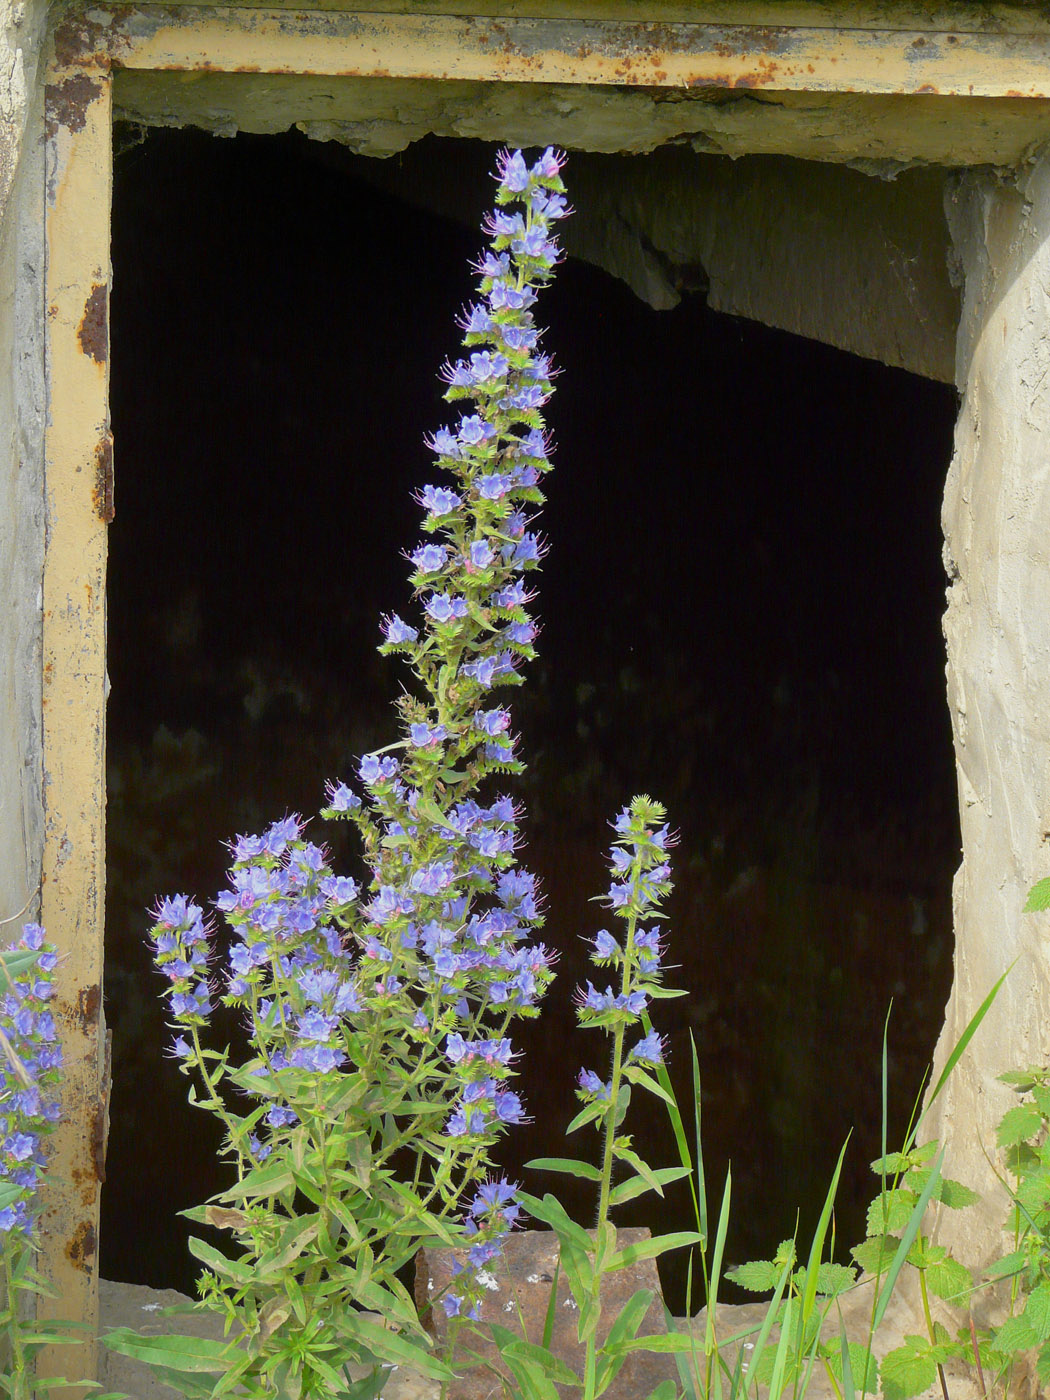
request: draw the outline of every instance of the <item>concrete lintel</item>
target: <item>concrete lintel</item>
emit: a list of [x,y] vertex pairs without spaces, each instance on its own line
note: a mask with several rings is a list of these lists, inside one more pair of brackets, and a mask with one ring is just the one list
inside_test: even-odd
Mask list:
[[68,17],[55,31],[56,51],[61,62],[96,61],[132,68],[478,81],[503,81],[662,88],[929,95],[1031,99],[1050,96],[1050,32],[946,31],[699,22],[670,22],[318,11],[298,12],[276,9],[122,6],[110,10],[94,9]]

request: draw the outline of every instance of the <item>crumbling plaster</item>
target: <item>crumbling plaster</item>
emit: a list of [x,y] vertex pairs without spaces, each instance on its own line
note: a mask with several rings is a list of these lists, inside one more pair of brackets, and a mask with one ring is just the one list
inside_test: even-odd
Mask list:
[[965,275],[965,294],[958,346],[958,380],[963,398],[943,507],[948,596],[945,630],[948,649],[948,695],[955,739],[964,858],[954,885],[955,979],[938,1054],[939,1065],[1000,974],[1013,967],[979,1034],[976,1053],[960,1062],[927,1126],[945,1142],[948,1161],[964,1165],[968,1180],[987,1194],[980,1210],[945,1223],[971,1260],[987,1259],[999,1243],[1006,1202],[984,1154],[993,1152],[996,1122],[1013,1097],[996,1079],[1003,1071],[1047,1062],[1050,1015],[1046,918],[1021,914],[1025,890],[1050,869],[1050,447],[1050,156],[1043,156],[1014,187],[982,173],[965,174],[952,187],[947,206],[953,241]]

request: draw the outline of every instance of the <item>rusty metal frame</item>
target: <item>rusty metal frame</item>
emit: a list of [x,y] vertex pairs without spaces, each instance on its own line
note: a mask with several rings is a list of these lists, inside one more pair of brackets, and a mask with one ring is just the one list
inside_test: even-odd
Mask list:
[[[46,828],[41,919],[63,953],[57,1007],[66,1060],[65,1123],[59,1133],[46,1213],[42,1269],[61,1297],[43,1309],[97,1325],[97,1238],[100,1183],[104,1177],[107,1077],[101,1004],[105,833],[105,599],[106,525],[113,513],[112,445],[108,417],[108,312],[113,70],[121,68],[169,72],[205,71],[685,88],[763,88],[810,92],[1042,98],[1050,97],[1050,32],[1008,33],[649,21],[116,5],[98,5],[63,16],[53,31],[46,94],[46,358],[49,399],[46,444],[46,551],[43,584],[43,671]],[[95,1377],[94,1347],[89,1343],[43,1358],[42,1374]]]
[[1050,97],[1050,34],[773,25],[473,16],[144,5],[122,6],[68,20],[55,32],[60,57],[157,71],[189,70],[686,88],[771,88],[788,91],[1026,98]]

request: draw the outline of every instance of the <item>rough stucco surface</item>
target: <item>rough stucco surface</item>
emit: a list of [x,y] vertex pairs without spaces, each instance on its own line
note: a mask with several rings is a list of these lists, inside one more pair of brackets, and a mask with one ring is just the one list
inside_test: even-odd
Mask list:
[[[676,306],[683,290],[703,288],[712,308],[755,320],[945,382],[954,382],[959,293],[952,283],[948,229],[943,210],[945,170],[907,170],[891,181],[875,179],[841,166],[773,156],[733,161],[672,145],[645,156],[573,153],[570,187],[576,212],[561,235],[568,254],[600,266],[626,282],[639,297],[659,310]],[[314,148],[315,158],[336,166],[351,162],[354,174],[421,206],[457,220],[477,202],[470,183],[478,162],[450,157],[436,167],[432,147],[410,148],[396,161],[356,161],[328,142]]]
[[945,559],[950,581],[945,627],[948,650],[948,692],[955,737],[964,859],[955,881],[955,980],[937,1056],[938,1068],[999,975],[1014,965],[992,1009],[926,1125],[927,1135],[942,1137],[949,1171],[987,1194],[984,1206],[941,1221],[944,1240],[953,1239],[966,1263],[980,1264],[1001,1247],[1005,1199],[995,1183],[983,1152],[994,1153],[995,1125],[1014,1097],[995,1077],[1006,1070],[1047,1063],[1050,992],[1047,963],[1050,916],[1022,914],[1027,888],[1050,871],[1050,456],[1050,156],[1043,156],[1015,189],[976,174],[962,177],[948,197],[947,212],[967,280],[958,352],[958,376],[964,395],[944,503]]
[[[42,457],[43,453],[43,159],[40,55],[46,7],[0,0],[0,573],[7,595],[0,613],[0,919],[10,919],[33,899],[38,882],[42,834],[40,779],[40,594],[43,541]],[[19,925],[0,926],[0,940]]]

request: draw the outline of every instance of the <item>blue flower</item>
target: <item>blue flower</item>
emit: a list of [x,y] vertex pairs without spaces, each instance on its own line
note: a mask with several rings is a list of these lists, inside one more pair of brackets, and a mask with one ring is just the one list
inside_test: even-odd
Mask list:
[[663,1038],[654,1031],[647,1035],[635,1045],[628,1055],[628,1059],[656,1065],[663,1062]]
[[382,619],[382,629],[387,644],[394,645],[415,642],[418,638],[418,630],[406,623],[395,613]]
[[589,1094],[601,1099],[608,1099],[610,1094],[609,1085],[600,1079],[593,1071],[583,1068],[579,1073],[577,1080],[578,1086],[584,1093]]
[[522,193],[527,187],[531,176],[520,149],[513,152],[504,149],[497,157],[497,166],[498,178],[503,189],[511,193]]

